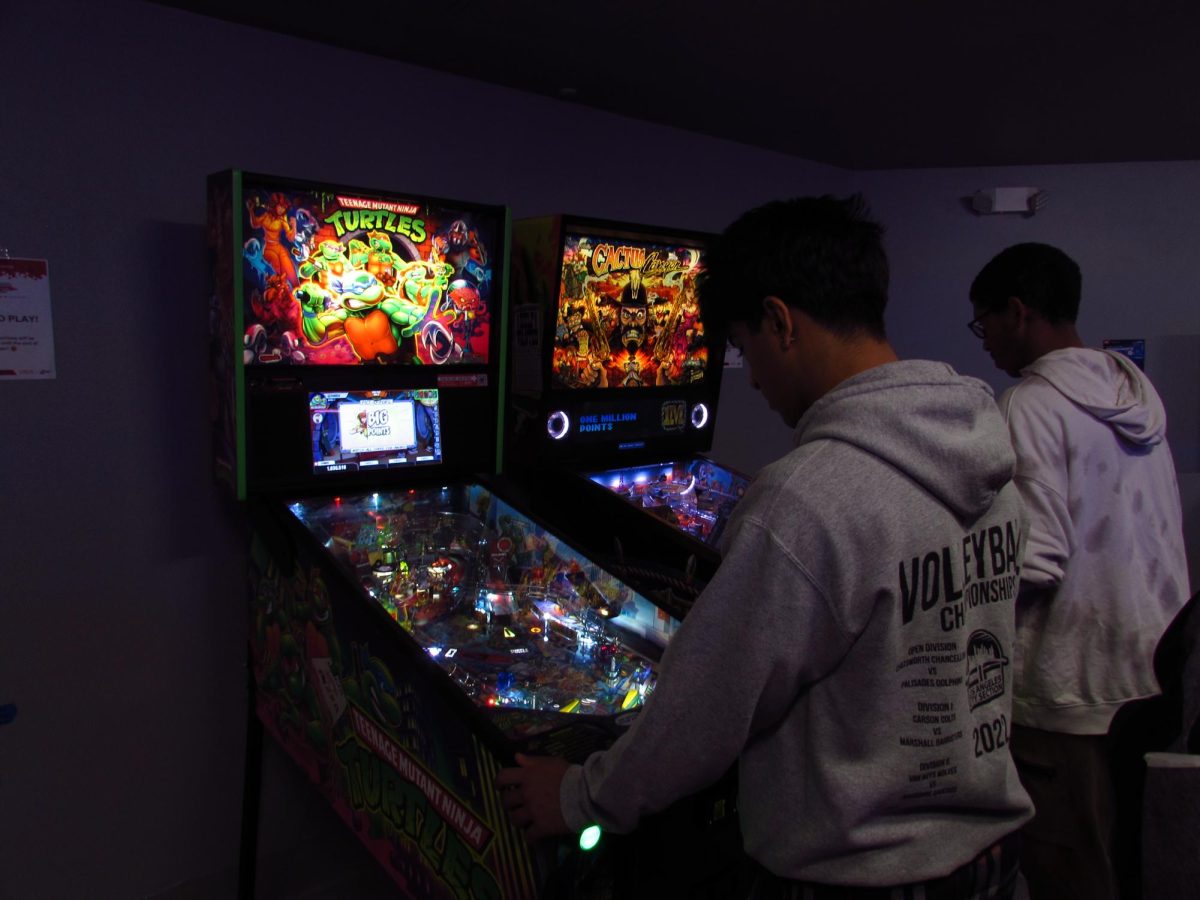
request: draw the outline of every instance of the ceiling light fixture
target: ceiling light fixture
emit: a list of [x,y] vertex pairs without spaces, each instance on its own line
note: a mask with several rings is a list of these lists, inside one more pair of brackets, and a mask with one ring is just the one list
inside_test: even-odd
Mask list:
[[970,197],[965,199],[971,211],[978,215],[986,215],[1015,213],[1029,217],[1045,206],[1049,192],[1035,187],[996,187],[978,190]]

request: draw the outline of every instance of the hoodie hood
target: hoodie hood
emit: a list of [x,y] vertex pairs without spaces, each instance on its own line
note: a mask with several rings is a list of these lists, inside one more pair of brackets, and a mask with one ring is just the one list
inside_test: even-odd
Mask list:
[[841,441],[876,456],[908,476],[950,509],[963,521],[973,521],[990,508],[997,493],[1013,478],[1015,459],[1006,426],[996,406],[992,389],[980,380],[962,376],[942,362],[902,361],[881,365],[846,380],[812,406],[798,422],[794,437],[796,445],[819,440]]
[[1022,376],[1042,378],[1072,402],[1098,420],[1107,424],[1124,440],[1137,446],[1153,446],[1165,439],[1166,417],[1162,401],[1144,374],[1128,357],[1118,353],[1081,348],[1066,348],[1046,354],[1021,371]]

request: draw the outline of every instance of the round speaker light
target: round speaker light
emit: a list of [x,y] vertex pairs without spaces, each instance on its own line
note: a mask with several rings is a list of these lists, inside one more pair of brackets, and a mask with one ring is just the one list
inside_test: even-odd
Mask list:
[[570,426],[570,419],[566,412],[559,410],[548,414],[546,426],[548,435],[555,440],[560,440],[568,434]]

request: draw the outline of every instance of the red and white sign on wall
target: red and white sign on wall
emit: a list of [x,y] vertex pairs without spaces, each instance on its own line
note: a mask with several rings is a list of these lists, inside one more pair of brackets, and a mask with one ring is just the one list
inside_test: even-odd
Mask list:
[[0,379],[51,379],[55,377],[55,368],[48,268],[47,260],[0,258]]

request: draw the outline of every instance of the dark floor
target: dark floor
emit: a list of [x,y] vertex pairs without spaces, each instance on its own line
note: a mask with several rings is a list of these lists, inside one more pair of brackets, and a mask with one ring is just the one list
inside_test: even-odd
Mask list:
[[263,784],[260,810],[259,851],[256,869],[255,900],[374,900],[404,896],[391,878],[314,788],[296,765],[269,739],[265,742]]
[[[394,900],[405,896],[294,764],[277,745],[267,739],[264,745],[254,900]],[[179,885],[148,900],[235,900],[239,894],[239,873],[233,869]]]

